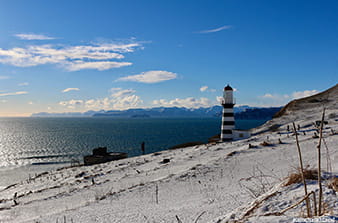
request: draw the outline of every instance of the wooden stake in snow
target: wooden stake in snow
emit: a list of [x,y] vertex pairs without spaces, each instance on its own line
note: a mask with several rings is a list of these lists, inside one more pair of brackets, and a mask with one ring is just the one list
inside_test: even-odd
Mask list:
[[325,109],[324,107],[323,112],[320,127],[320,133],[319,131],[320,136],[319,137],[319,142],[317,147],[318,155],[318,181],[319,191],[318,210],[318,214],[319,216],[322,215],[322,192],[321,175],[321,148],[322,134],[324,122],[325,113]]
[[314,206],[313,204],[314,208],[314,215],[318,216],[316,215],[318,215],[317,209],[316,198],[315,192],[312,191],[313,197]]
[[326,149],[326,156],[327,170],[326,170],[331,177],[332,172],[333,173],[332,169],[332,165],[331,162],[329,149],[326,142],[324,138],[322,138],[324,145]]
[[158,197],[158,185],[156,183],[156,204],[160,203],[159,202]]
[[303,163],[302,159],[301,150],[299,144],[298,136],[295,124],[293,121],[293,127],[296,139],[296,142],[298,151],[300,167],[301,171],[301,175],[304,186],[305,195],[306,197],[306,201],[307,213],[308,217],[311,217],[310,208],[309,200],[307,194],[308,196],[307,187],[307,186],[304,175]]
[[207,212],[205,211],[203,211],[196,219],[194,222],[195,223],[197,223],[201,216]]
[[177,214],[176,216],[175,216],[178,222],[178,223],[182,223],[182,222],[178,216]]

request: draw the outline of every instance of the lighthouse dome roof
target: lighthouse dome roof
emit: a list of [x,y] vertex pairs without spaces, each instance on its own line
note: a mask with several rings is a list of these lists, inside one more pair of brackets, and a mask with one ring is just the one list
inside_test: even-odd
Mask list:
[[224,91],[230,91],[228,90],[232,91],[233,89],[234,88],[230,87],[229,83],[224,89]]

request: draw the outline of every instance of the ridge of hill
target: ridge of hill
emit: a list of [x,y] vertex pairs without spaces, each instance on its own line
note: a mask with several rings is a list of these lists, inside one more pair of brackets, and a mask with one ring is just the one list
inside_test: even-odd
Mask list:
[[307,97],[293,100],[286,105],[278,112],[273,117],[277,118],[294,111],[305,109],[312,109],[320,107],[320,108],[325,107],[328,109],[333,108],[337,108],[338,106],[337,101],[338,103],[338,84],[336,84],[336,85],[324,91],[314,95]]
[[328,121],[333,121],[338,120],[338,83],[336,85],[324,91],[314,95],[307,97],[299,99],[294,100],[290,102],[277,112],[271,120],[267,122],[263,125],[252,130],[252,132],[254,135],[269,131],[279,131],[281,126],[295,122],[307,120],[312,120],[313,122],[319,120],[318,114],[321,114],[324,108],[326,109],[326,116]]

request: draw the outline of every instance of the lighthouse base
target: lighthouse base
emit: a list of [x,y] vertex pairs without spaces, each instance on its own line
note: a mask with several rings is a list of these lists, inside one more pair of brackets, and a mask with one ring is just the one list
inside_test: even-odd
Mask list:
[[251,135],[250,131],[238,130],[232,130],[232,134],[222,134],[220,140],[222,142],[227,142],[237,140],[246,139],[251,137]]

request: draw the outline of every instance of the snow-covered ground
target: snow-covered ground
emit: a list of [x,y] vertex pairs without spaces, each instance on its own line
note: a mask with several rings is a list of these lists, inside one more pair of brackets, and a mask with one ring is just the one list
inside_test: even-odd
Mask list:
[[[271,121],[266,125],[253,131],[257,134],[248,139],[226,143],[210,144],[161,152],[92,166],[69,167],[41,174],[12,185],[0,191],[0,222],[72,222],[77,223],[92,222],[229,222],[237,220],[255,222],[289,222],[305,213],[305,202],[281,216],[269,215],[278,212],[294,204],[304,196],[303,185],[299,183],[284,186],[285,178],[291,173],[295,172],[299,165],[297,149],[291,130],[287,132],[287,125],[291,128],[292,121],[296,121],[296,125],[300,125],[299,137],[304,163],[309,169],[317,167],[317,150],[318,138],[312,137],[316,131],[312,123],[321,118],[321,109],[313,113],[306,109],[302,112],[298,111],[296,115],[286,115]],[[322,159],[322,166],[325,173],[332,167],[331,175],[338,175],[338,134],[332,134],[332,131],[338,132],[338,108],[334,107],[327,110],[326,120],[330,123],[323,130]],[[338,214],[338,198],[333,189],[328,188],[324,179],[323,186],[326,215],[333,216]],[[317,181],[309,181],[308,190],[318,192]],[[273,132],[269,127],[279,123],[279,128]],[[271,143],[270,147],[259,145],[264,141]],[[170,163],[162,163],[163,159],[170,159]],[[250,143],[254,148],[249,148]]]

